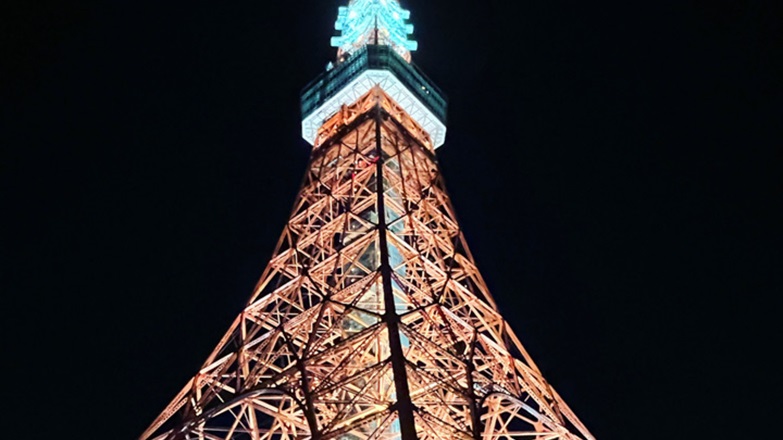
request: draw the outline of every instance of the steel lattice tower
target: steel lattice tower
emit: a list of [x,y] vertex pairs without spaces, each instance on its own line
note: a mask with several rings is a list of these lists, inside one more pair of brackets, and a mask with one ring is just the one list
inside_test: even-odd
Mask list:
[[409,60],[417,42],[408,39],[413,26],[405,23],[410,14],[395,0],[351,0],[347,7],[340,7],[335,28],[343,34],[331,40],[338,49],[336,62],[302,91],[302,136],[314,146],[300,192],[273,256],[244,308],[197,373],[139,438],[144,439],[450,439],[590,439],[594,438],[544,378],[498,310],[468,250],[438,168],[434,150],[444,142],[446,102],[442,92]]

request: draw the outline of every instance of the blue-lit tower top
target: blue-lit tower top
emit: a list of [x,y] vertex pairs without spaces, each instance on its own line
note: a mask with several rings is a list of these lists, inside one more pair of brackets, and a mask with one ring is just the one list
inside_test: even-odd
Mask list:
[[417,50],[417,42],[408,38],[413,31],[413,25],[405,22],[410,16],[410,12],[402,8],[397,0],[351,0],[347,6],[338,7],[338,16],[334,26],[336,30],[341,31],[341,35],[332,37],[331,45],[338,48],[338,60],[347,54],[351,54],[368,44],[387,45],[406,60],[410,62],[410,52]]
[[317,142],[317,134],[320,127],[344,105],[350,105],[374,87],[378,86],[430,135],[435,149],[444,143],[446,130],[446,97],[438,88],[411,60],[411,51],[417,50],[417,42],[408,37],[413,31],[413,25],[405,22],[410,16],[410,12],[402,8],[398,0],[350,0],[347,6],[339,7],[335,27],[342,35],[332,37],[331,45],[338,48],[336,62],[328,64],[326,70],[303,89],[301,95],[302,127],[302,137],[314,146]]

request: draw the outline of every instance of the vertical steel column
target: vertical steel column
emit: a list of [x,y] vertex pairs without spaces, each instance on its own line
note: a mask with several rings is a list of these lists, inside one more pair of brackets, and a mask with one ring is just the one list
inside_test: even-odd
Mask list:
[[381,127],[382,119],[380,103],[375,103],[375,120],[376,128],[375,133],[376,149],[378,156],[376,163],[376,188],[378,196],[378,225],[381,260],[380,268],[382,277],[383,295],[385,312],[383,318],[388,330],[392,369],[394,377],[395,389],[397,400],[395,405],[400,423],[402,440],[416,440],[417,437],[413,412],[414,407],[411,400],[405,365],[406,361],[403,354],[399,331],[399,317],[396,312],[391,281],[391,271],[387,241],[387,228],[385,214],[383,172],[383,158],[381,140]]

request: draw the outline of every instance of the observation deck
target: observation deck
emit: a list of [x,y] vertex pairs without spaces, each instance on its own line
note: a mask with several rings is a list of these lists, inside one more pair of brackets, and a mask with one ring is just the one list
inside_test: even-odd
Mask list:
[[321,74],[302,89],[300,97],[302,117],[302,137],[310,143],[314,142],[318,128],[342,106],[351,104],[377,84],[388,94],[418,123],[429,133],[436,148],[445,142],[447,103],[445,95],[418,67],[402,58],[391,46],[368,44],[349,56],[343,61]]

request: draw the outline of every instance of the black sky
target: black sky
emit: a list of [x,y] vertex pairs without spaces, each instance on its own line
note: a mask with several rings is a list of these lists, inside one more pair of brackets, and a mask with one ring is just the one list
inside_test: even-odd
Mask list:
[[[781,144],[782,12],[780,3],[713,1],[648,2],[406,0],[420,48],[412,58],[448,95],[449,108],[447,142],[438,152],[442,172],[474,257],[501,309],[551,383],[598,438],[724,437],[748,432],[774,413],[764,403],[778,379],[764,368],[781,343],[771,311],[779,309],[781,290]],[[0,77],[0,179],[5,217],[2,272],[8,364],[12,367],[13,431],[69,437],[134,439],[196,371],[241,308],[266,263],[287,218],[307,162],[310,147],[300,138],[298,92],[335,56],[329,42],[339,0],[205,2],[204,0],[48,4],[20,2],[4,12]],[[739,415],[750,407],[754,418]]]

